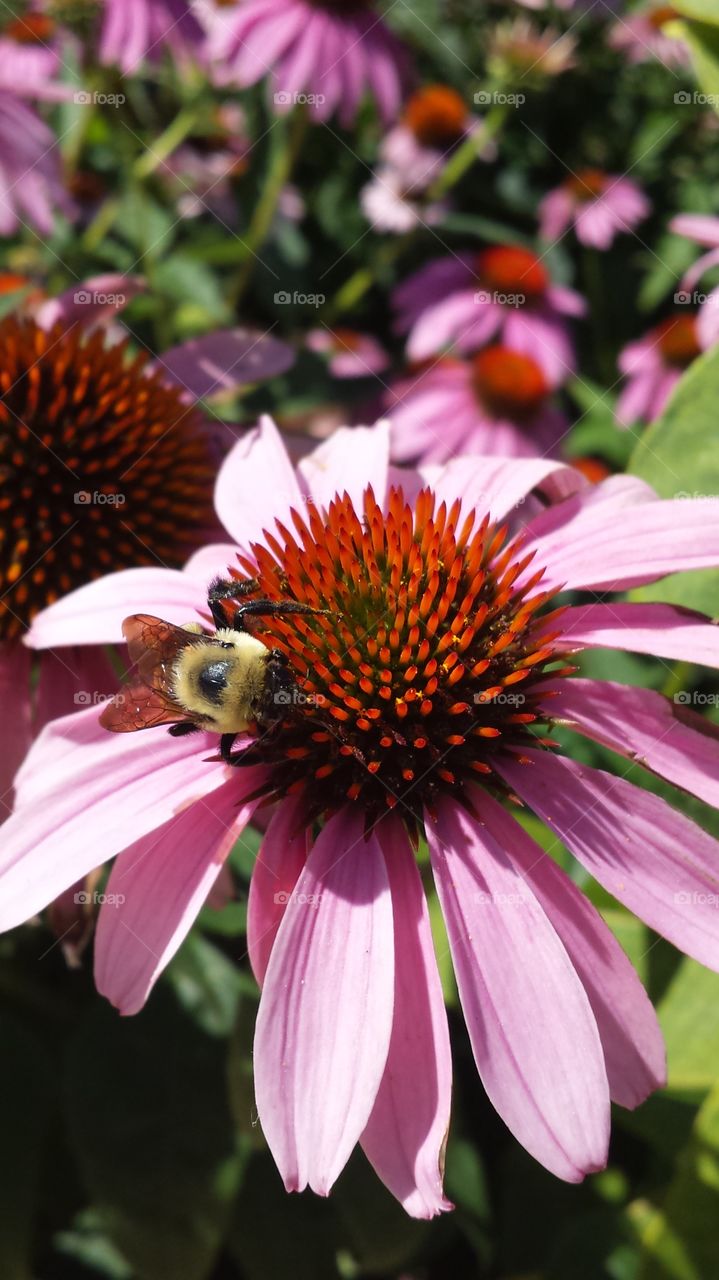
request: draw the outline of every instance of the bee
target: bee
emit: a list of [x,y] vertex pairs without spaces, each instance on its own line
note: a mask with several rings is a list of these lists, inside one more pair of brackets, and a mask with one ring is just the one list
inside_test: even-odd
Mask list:
[[[157,617],[139,614],[124,619],[123,632],[135,671],[129,682],[104,708],[99,722],[111,732],[130,732],[167,724],[173,737],[201,730],[219,734],[222,759],[232,764],[231,748],[236,737],[256,724],[265,729],[283,718],[297,683],[284,652],[269,648],[247,630],[246,621],[249,616],[272,616],[292,614],[326,614],[330,612],[291,600],[242,599],[258,589],[254,580],[241,582],[216,579],[211,585],[207,600],[216,630],[210,635],[197,622],[178,627]],[[225,602],[236,603],[230,626],[226,625]]]

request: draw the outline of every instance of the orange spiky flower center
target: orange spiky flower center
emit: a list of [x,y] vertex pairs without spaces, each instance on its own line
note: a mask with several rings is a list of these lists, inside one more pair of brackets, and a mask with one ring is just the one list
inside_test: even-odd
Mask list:
[[45,14],[29,12],[22,17],[12,19],[6,23],[2,34],[23,44],[45,43],[52,38],[55,32],[55,22],[51,16]]
[[647,12],[647,19],[650,25],[659,31],[667,22],[678,20],[681,16],[677,10],[669,5],[661,5]]
[[422,145],[432,147],[445,147],[457,141],[464,133],[468,115],[467,105],[461,95],[450,86],[435,84],[426,86],[411,95],[405,107],[403,121]]
[[297,600],[330,612],[323,615],[280,615],[257,622],[256,632],[269,647],[281,649],[290,661],[299,692],[284,722],[257,737],[236,762],[270,765],[269,797],[303,793],[309,816],[318,817],[353,801],[362,805],[370,820],[395,807],[413,830],[437,796],[479,781],[501,788],[492,763],[498,751],[535,744],[539,715],[534,688],[556,656],[548,645],[547,616],[538,616],[551,595],[538,587],[544,571],[528,572],[533,553],[523,555],[518,541],[507,542],[507,530],[477,519],[474,512],[462,519],[459,501],[448,510],[425,488],[411,506],[400,487],[391,490],[385,515],[368,487],[360,516],[348,496],[336,497],[325,514],[309,504],[304,514],[292,511],[292,530],[279,523],[264,545],[252,546],[256,564],[242,556],[234,577],[257,579],[257,597]]
[[69,591],[115,569],[160,563],[179,567],[215,524],[210,499],[213,469],[207,437],[198,411],[186,403],[180,390],[145,369],[146,356],[129,356],[127,340],[108,347],[101,329],[88,334],[79,324],[66,331],[60,323],[47,332],[31,320],[10,316],[0,322],[0,639],[16,639],[41,609]]
[[658,325],[655,331],[657,343],[662,356],[666,363],[685,369],[701,352],[696,329],[696,317],[690,314],[669,317]]
[[576,174],[571,176],[564,184],[565,189],[580,203],[588,202],[601,196],[606,188],[608,179],[607,175],[602,170],[595,168],[587,167],[579,170]]
[[524,353],[513,351],[498,344],[484,349],[472,359],[472,375],[475,392],[483,406],[496,417],[508,417],[513,420],[531,417],[539,408],[548,395],[550,389],[545,374],[535,360]]
[[520,246],[497,245],[483,250],[477,255],[477,273],[483,285],[492,290],[503,294],[522,295],[529,300],[538,300],[545,294],[550,282],[546,269],[536,255]]

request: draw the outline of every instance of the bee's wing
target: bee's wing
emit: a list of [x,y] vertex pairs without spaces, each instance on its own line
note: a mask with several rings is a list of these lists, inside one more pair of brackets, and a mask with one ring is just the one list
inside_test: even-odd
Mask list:
[[114,732],[129,732],[190,719],[180,704],[173,699],[171,677],[173,665],[180,649],[203,640],[201,636],[149,615],[133,615],[123,622],[123,631],[135,671],[114,699],[105,706],[99,720],[103,727]]

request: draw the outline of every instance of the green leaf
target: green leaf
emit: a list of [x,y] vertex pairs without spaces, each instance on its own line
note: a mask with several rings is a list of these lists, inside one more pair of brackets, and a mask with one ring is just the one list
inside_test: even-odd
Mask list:
[[332,1204],[308,1192],[300,1196],[287,1194],[269,1153],[262,1151],[252,1155],[236,1206],[228,1243],[231,1253],[240,1265],[245,1280],[309,1280],[338,1280],[335,1260],[337,1227]]
[[710,24],[719,25],[719,9],[715,0],[673,0],[672,8],[686,17]]
[[697,1115],[689,1143],[679,1158],[676,1175],[661,1207],[644,1225],[641,1236],[643,1258],[638,1280],[706,1280],[717,1273],[716,1223],[719,1218],[719,1084],[707,1098]]
[[719,1074],[719,1021],[712,1012],[719,1006],[719,976],[689,959],[684,958],[657,1010],[667,1045],[669,1072],[669,1087],[672,1091],[683,1092],[690,1090],[705,1091],[713,1087]]
[[226,1095],[226,1044],[222,1040],[204,1035],[164,985],[156,989],[146,1009],[134,1018],[123,1019],[107,1005],[94,1005],[70,1046],[67,1064],[67,1127],[85,1185],[111,1239],[142,1280],[203,1280],[212,1270],[225,1231],[229,1203],[237,1190],[240,1166]]
[[[709,25],[709,21],[686,24],[686,39],[692,53],[697,78],[702,92],[695,100],[700,105],[710,105],[719,113],[719,26]],[[713,21],[718,21],[715,4]],[[706,97],[706,103],[702,103],[702,96]]]
[[[719,398],[719,347],[715,347],[696,360],[680,380],[662,416],[644,433],[630,461],[630,471],[648,482],[662,497],[716,496],[719,492],[719,450],[716,443],[716,415]],[[660,583],[633,592],[635,599],[662,600],[702,610],[712,616],[719,614],[719,570],[711,569],[667,577]]]
[[411,1219],[381,1182],[362,1153],[356,1150],[337,1183],[333,1192],[336,1208],[349,1236],[351,1254],[363,1271],[371,1275],[393,1274],[409,1264],[425,1243],[431,1229],[429,1223]]
[[229,1036],[232,1029],[241,988],[241,977],[234,965],[211,942],[192,932],[167,970],[166,979],[170,981],[183,1008],[198,1026],[209,1035]]

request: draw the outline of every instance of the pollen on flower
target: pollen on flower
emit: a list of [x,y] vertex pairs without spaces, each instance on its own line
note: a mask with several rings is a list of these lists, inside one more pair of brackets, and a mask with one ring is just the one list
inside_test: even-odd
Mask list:
[[550,388],[545,375],[537,362],[527,355],[511,350],[500,345],[496,345],[484,349],[475,356],[472,362],[472,374],[475,390],[482,404],[498,417],[505,416],[514,419],[528,417],[535,413],[548,394]]
[[198,411],[184,401],[181,389],[165,384],[160,374],[145,371],[145,356],[130,358],[126,341],[109,347],[101,330],[88,335],[80,325],[66,331],[61,324],[47,332],[31,321],[10,316],[0,323],[0,624],[0,640],[19,636],[38,611],[66,592],[114,569],[160,562],[179,566],[214,521],[210,504],[212,460]]
[[688,314],[670,317],[660,323],[654,331],[657,344],[663,358],[669,364],[685,369],[701,352],[701,347],[698,339],[695,316]]
[[603,171],[596,168],[587,167],[581,169],[564,182],[564,187],[579,203],[595,199],[602,195],[607,185],[607,176]]
[[504,294],[524,295],[527,299],[536,300],[543,296],[549,284],[549,276],[544,266],[536,255],[520,246],[510,246],[498,245],[482,250],[477,257],[477,274],[485,287]]
[[461,95],[450,86],[436,84],[426,86],[412,94],[406,105],[403,120],[421,144],[432,147],[443,147],[457,141],[464,132],[468,115],[467,106]]
[[269,796],[303,793],[310,817],[329,813],[351,800],[362,804],[369,821],[396,806],[412,831],[436,796],[479,780],[501,790],[492,762],[498,750],[529,746],[539,717],[533,689],[557,657],[550,647],[546,614],[539,616],[551,593],[541,590],[542,569],[529,568],[533,556],[486,519],[460,518],[460,504],[438,506],[431,491],[423,490],[412,507],[400,489],[392,489],[385,515],[368,487],[360,515],[347,495],[334,499],[325,517],[316,508],[292,513],[292,529],[281,524],[252,550],[256,563],[242,557],[235,578],[255,579],[257,597],[295,600],[329,611],[322,615],[277,615],[257,622],[257,635],[287,656],[304,697],[285,719],[235,756],[236,763],[270,765]]

